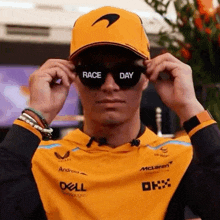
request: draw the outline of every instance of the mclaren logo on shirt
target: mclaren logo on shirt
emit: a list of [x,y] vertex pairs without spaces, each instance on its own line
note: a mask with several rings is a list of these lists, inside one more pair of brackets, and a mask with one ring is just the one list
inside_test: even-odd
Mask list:
[[142,190],[144,191],[159,190],[171,187],[171,185],[170,178],[169,178],[165,180],[154,181],[150,182],[142,182]]
[[149,166],[143,167],[139,170],[142,171],[147,171],[158,170],[156,171],[163,169],[171,167],[170,166],[173,162],[174,161],[170,161],[166,164],[162,165]]

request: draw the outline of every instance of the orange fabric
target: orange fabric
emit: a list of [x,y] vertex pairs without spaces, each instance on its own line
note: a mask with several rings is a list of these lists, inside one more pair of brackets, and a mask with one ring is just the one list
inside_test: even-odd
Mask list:
[[35,153],[32,160],[32,169],[38,188],[48,219],[70,220],[75,219],[79,219],[88,220],[95,219],[116,220],[114,219],[127,220],[148,219],[161,220],[164,218],[169,202],[192,159],[192,149],[189,138],[184,137],[185,142],[178,139],[168,139],[160,138],[147,128],[145,132],[139,139],[141,143],[139,147],[132,146],[128,143],[116,148],[111,148],[107,146],[100,146],[94,141],[89,149],[86,145],[91,138],[78,129],[69,133],[66,137],[61,140],[55,141],[42,141]]
[[204,111],[200,113],[196,115],[196,116],[200,122],[201,123],[212,119],[208,112],[206,111]]
[[42,134],[37,130],[33,127],[27,123],[23,121],[19,120],[15,120],[14,123],[15,124],[27,129],[33,133],[41,140],[42,140]]
[[[80,17],[76,22],[72,30],[72,37],[70,51],[71,58],[84,49],[88,47],[97,45],[106,44],[110,44],[119,46],[124,47],[131,50],[141,56],[141,57],[150,59],[150,51],[149,53],[150,44],[141,22],[139,16],[135,14],[122,9],[111,7],[103,7],[92,11]],[[115,22],[109,26],[110,20],[105,18],[98,21],[103,16],[109,15],[110,14],[114,14],[113,17],[115,16]]]
[[211,119],[211,120],[206,121],[200,124],[191,130],[188,135],[190,136],[188,137],[191,137],[197,132],[203,128],[204,128],[212,124],[216,123],[216,121],[215,121]]

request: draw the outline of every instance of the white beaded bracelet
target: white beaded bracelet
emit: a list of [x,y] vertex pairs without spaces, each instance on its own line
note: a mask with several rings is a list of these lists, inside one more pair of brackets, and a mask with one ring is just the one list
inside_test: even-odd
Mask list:
[[41,132],[46,134],[50,136],[51,136],[51,135],[53,131],[53,130],[52,128],[46,129],[39,126],[38,124],[31,121],[24,115],[26,113],[23,113],[20,117],[19,115],[19,119],[29,124],[33,127]]
[[37,124],[36,120],[26,113],[21,114],[35,123]]

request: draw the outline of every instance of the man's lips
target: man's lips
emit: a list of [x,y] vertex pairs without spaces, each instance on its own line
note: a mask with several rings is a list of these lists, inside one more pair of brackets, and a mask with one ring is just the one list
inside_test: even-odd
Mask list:
[[125,103],[125,101],[118,99],[105,99],[101,100],[95,102],[99,104],[106,103]]

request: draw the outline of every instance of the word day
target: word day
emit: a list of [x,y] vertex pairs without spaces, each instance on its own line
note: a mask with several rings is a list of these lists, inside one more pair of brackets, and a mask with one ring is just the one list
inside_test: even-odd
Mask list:
[[120,79],[127,79],[125,78],[131,79],[134,73],[135,72],[125,72],[127,73],[120,72]]

